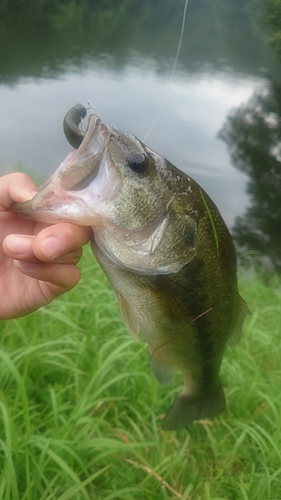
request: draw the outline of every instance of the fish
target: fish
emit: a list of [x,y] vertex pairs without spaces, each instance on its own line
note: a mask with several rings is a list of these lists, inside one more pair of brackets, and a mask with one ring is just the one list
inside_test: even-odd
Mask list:
[[125,326],[136,340],[141,339],[148,344],[150,364],[153,373],[159,382],[165,384],[171,383],[177,370],[183,375],[183,387],[162,421],[163,430],[178,430],[186,427],[194,421],[215,417],[225,410],[226,404],[224,392],[219,374],[224,351],[228,343],[233,344],[241,338],[244,317],[251,312],[238,292],[236,253],[231,236],[218,209],[206,192],[190,177],[140,141],[133,135],[105,125],[97,115],[90,115],[85,133],[80,125],[88,110],[79,103],[67,113],[64,120],[65,135],[74,148],[51,177],[45,182],[33,198],[22,203],[15,203],[13,209],[24,217],[47,223],[69,222],[92,227],[93,233],[91,244],[93,252],[113,288]]

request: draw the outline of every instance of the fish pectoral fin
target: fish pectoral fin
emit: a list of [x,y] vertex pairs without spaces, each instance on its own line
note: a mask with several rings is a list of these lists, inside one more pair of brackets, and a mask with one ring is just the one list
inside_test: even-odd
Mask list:
[[223,390],[220,383],[213,392],[212,390],[209,394],[181,395],[177,397],[165,416],[162,422],[162,428],[165,430],[178,430],[186,427],[195,420],[215,417],[224,411],[226,404]]
[[160,383],[165,384],[170,384],[175,376],[176,368],[172,366],[169,366],[162,361],[159,357],[156,357],[151,349],[152,348],[149,348],[150,358],[150,363],[151,369],[155,377]]
[[239,308],[235,324],[232,332],[227,342],[230,347],[234,347],[240,340],[242,335],[242,328],[244,320],[246,315],[251,315],[251,312],[248,307],[245,301],[240,296],[238,297],[239,301]]
[[125,299],[120,293],[115,290],[115,294],[118,301],[122,319],[125,325],[129,332],[136,341],[140,340],[139,339],[139,326],[134,316],[130,307]]

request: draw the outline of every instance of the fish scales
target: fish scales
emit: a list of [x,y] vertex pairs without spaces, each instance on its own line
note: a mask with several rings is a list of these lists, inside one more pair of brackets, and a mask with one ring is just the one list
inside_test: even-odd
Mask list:
[[229,232],[216,206],[199,185],[161,156],[151,150],[132,135],[108,128],[95,115],[91,115],[85,136],[78,127],[77,108],[82,117],[85,111],[77,104],[64,120],[64,129],[73,144],[82,144],[71,153],[33,199],[21,204],[15,204],[14,210],[24,216],[49,223],[67,221],[93,226],[92,250],[114,289],[124,323],[135,339],[142,338],[149,346],[150,363],[153,373],[161,383],[170,383],[177,368],[182,372],[184,382],[183,389],[168,411],[161,426],[167,430],[180,429],[201,418],[213,418],[225,409],[225,399],[219,376],[221,362],[226,344],[231,338],[239,339],[243,321],[249,310],[237,290],[235,249]]

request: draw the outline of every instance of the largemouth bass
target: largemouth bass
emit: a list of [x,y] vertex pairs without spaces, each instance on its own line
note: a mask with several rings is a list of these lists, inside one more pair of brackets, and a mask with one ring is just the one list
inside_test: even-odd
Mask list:
[[86,134],[78,127],[87,110],[78,104],[65,116],[64,127],[66,136],[74,149],[32,200],[15,204],[14,210],[26,217],[48,223],[68,221],[93,227],[92,248],[93,252],[113,287],[125,325],[135,339],[142,338],[149,346],[151,368],[159,382],[170,383],[177,368],[182,372],[184,383],[183,389],[167,413],[162,423],[164,429],[181,429],[196,419],[211,418],[225,410],[225,397],[219,377],[220,366],[227,341],[240,338],[243,320],[249,309],[237,292],[236,259],[234,246],[228,230],[216,206],[197,183],[132,135],[107,126],[95,115],[90,116]]

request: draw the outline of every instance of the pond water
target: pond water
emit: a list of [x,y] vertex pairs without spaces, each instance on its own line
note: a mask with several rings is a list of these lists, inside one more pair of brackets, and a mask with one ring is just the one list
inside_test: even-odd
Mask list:
[[179,40],[185,1],[163,0],[146,1],[126,0],[118,2],[105,1],[49,4],[14,3],[14,8],[3,8],[0,23],[0,139],[1,147],[0,170],[3,174],[20,168],[37,179],[44,179],[54,171],[70,150],[62,129],[63,116],[76,103],[93,102],[93,111],[106,123],[134,134],[148,145],[198,181],[217,205],[241,249],[269,257],[271,267],[281,271],[280,247],[281,207],[281,153],[279,129],[281,68],[267,44],[256,9],[259,2],[240,0],[189,0],[183,40],[176,69],[171,77]]

